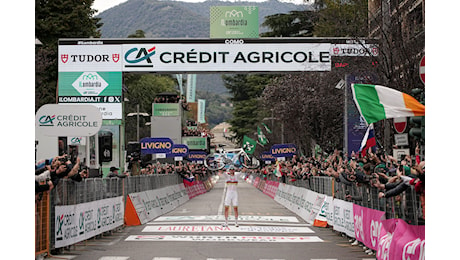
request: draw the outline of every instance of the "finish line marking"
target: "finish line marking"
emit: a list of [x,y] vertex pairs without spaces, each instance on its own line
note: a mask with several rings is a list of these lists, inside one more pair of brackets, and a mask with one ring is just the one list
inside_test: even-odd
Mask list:
[[[154,221],[146,223],[148,225],[214,225],[217,223],[222,224],[223,220],[219,222],[221,223],[214,221],[213,222],[207,221],[162,221],[154,222]],[[243,221],[245,222],[239,221],[240,226],[249,225],[255,225],[262,226],[264,225],[269,226],[273,226],[271,225],[275,224],[278,226],[290,226],[305,227],[309,227],[313,225],[306,223],[287,223],[259,222],[249,222]],[[232,225],[234,223],[234,219],[231,219],[231,221],[229,221],[229,225]]]
[[275,226],[244,226],[236,227],[232,225],[225,227],[218,225],[186,226],[175,225],[173,226],[146,226],[141,232],[202,232],[247,232],[270,233],[314,233],[314,231],[307,227],[297,227]]
[[[225,217],[222,215],[210,215],[206,216],[162,216],[154,220],[153,222],[170,221],[224,221]],[[297,223],[300,221],[296,217],[292,216],[248,216],[243,215],[238,217],[238,222],[247,221],[254,221],[277,222],[292,222]],[[234,216],[229,216],[229,221],[234,220]]]
[[278,243],[283,242],[299,243],[316,242],[325,242],[317,236],[200,236],[184,235],[186,236],[178,235],[132,235],[125,239],[125,241],[166,241],[189,242],[265,242],[267,243],[274,242]]

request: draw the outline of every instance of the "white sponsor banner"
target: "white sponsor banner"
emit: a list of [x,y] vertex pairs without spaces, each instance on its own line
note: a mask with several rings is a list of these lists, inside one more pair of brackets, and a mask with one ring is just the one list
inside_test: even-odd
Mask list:
[[334,56],[378,56],[379,52],[378,45],[376,44],[365,44],[356,43],[352,44],[332,44],[331,47],[331,55]]
[[122,50],[122,45],[96,45],[59,45],[58,50],[58,72],[66,72],[101,71],[122,71],[122,58],[121,54]]
[[55,247],[58,248],[70,245],[90,238],[94,236],[113,229],[124,224],[124,213],[123,196],[111,198],[80,204],[64,206],[55,206]]
[[333,229],[340,232],[344,232],[346,234],[351,237],[355,237],[353,207],[353,203],[337,199],[333,199],[334,210],[334,214]]
[[326,215],[327,221],[329,225],[333,226],[334,218],[334,213],[333,200],[332,196],[326,196],[326,198],[322,207],[321,211]]
[[204,232],[244,232],[275,233],[315,233],[310,228],[306,227],[297,227],[275,226],[241,226],[237,227],[233,226],[224,227],[221,225],[198,225],[194,226],[186,225],[180,225],[168,226],[159,225],[157,226],[146,226],[141,232],[187,232],[191,233]]
[[122,103],[60,103],[60,105],[71,105],[75,106],[90,105],[96,107],[99,111],[101,115],[102,119],[122,119]]
[[[193,221],[221,221],[226,219],[223,215],[207,215],[205,216],[162,216],[154,220],[155,221]],[[294,222],[298,223],[299,222],[297,218],[293,216],[257,216],[245,215],[241,215],[237,218],[239,222],[249,221],[253,221],[280,222]],[[234,216],[229,216],[230,221],[234,220]]]
[[205,99],[198,99],[198,107],[197,118],[198,123],[206,123],[205,113],[206,101]]
[[47,136],[91,136],[97,133],[100,129],[102,125],[102,117],[95,106],[89,105],[71,105],[47,104],[39,108],[35,117],[35,128],[38,133]]
[[326,195],[320,194],[307,189],[285,184],[280,184],[278,188],[277,192],[275,196],[275,201],[281,204],[293,212],[300,216],[306,221],[311,224],[313,223],[324,202]]
[[132,235],[125,239],[125,241],[154,241],[156,242],[161,241],[202,242],[278,242],[276,243],[285,242],[295,242],[299,243],[312,242],[325,242],[317,236],[209,236],[177,235]]
[[261,72],[268,71],[331,71],[330,43],[291,43],[287,44],[271,43],[252,43],[232,44],[218,43],[204,44],[200,43],[192,44],[178,44],[172,43],[168,44],[160,43],[158,44],[153,43],[149,44],[123,44],[123,50],[122,54],[123,62],[123,71],[166,72],[176,72],[181,71],[196,72],[203,71],[212,72],[257,71]]
[[128,194],[131,200],[139,218],[141,224],[144,224],[163,214],[167,213],[186,202],[190,199],[185,188],[183,184],[178,184],[158,189],[135,193]]

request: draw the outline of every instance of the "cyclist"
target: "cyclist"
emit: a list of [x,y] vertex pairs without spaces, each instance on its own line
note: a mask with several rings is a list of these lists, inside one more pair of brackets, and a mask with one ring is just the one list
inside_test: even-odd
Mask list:
[[226,194],[224,202],[225,212],[225,222],[223,225],[224,227],[228,227],[228,219],[230,204],[234,205],[233,206],[235,218],[235,226],[238,227],[238,194],[237,192],[238,178],[241,173],[242,172],[235,172],[235,168],[232,164],[226,173]]

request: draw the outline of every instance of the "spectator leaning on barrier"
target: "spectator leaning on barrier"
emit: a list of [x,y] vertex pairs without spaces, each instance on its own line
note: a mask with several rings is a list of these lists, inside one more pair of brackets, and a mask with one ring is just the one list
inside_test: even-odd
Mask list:
[[106,176],[109,178],[116,177],[121,178],[125,178],[126,176],[125,174],[121,175],[118,173],[119,169],[120,168],[115,167],[111,166],[113,167],[110,167],[110,173]]

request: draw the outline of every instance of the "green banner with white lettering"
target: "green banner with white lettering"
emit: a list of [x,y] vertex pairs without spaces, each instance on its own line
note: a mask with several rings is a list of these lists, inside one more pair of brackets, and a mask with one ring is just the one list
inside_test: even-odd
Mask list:
[[122,96],[122,72],[59,72],[58,91],[58,96]]
[[254,6],[210,6],[210,38],[223,38],[227,39],[234,38],[240,39],[245,38],[259,38],[259,18],[258,7]]

